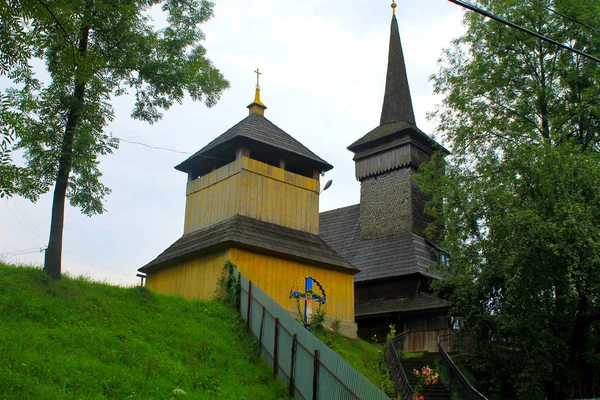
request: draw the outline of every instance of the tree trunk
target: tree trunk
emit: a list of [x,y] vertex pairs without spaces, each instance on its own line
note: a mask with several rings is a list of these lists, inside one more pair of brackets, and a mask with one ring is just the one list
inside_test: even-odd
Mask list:
[[[54,279],[60,279],[62,266],[62,247],[64,224],[64,217],[66,196],[72,164],[72,156],[75,130],[77,126],[85,96],[86,82],[79,82],[76,73],[76,77],[73,95],[73,101],[70,108],[61,147],[57,176],[55,184],[51,217],[51,225],[48,246],[45,252],[44,270],[48,275]],[[84,58],[88,45],[89,27],[84,27],[81,31],[78,48],[80,57]]]

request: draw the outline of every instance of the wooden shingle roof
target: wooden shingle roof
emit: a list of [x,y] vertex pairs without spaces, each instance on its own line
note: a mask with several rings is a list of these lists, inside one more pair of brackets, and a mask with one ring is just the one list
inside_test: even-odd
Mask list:
[[259,143],[276,151],[278,150],[292,155],[303,160],[314,165],[315,169],[325,171],[331,170],[334,167],[311,151],[301,143],[260,114],[254,113],[245,118],[183,162],[174,168],[184,172],[188,172],[191,166],[204,156],[209,156],[221,147],[228,146],[233,142],[241,139]]
[[439,149],[448,152],[417,127],[411,97],[404,58],[396,16],[394,15],[391,22],[386,83],[381,116],[380,125],[350,145],[348,149],[356,153],[367,148],[372,148],[383,142],[388,142],[400,136],[408,135],[415,141],[421,143],[430,154]]
[[428,267],[436,263],[436,259],[430,247],[424,238],[412,232],[407,232],[383,238],[361,240],[359,220],[360,212],[360,205],[355,205],[320,213],[320,236],[337,252],[346,260],[361,271],[355,276],[355,282],[360,282],[408,275],[416,273],[436,278],[438,277],[434,272],[428,271]]
[[400,312],[423,311],[427,310],[444,309],[449,308],[452,304],[447,300],[443,299],[436,296],[420,293],[419,296],[406,298],[373,302],[361,303],[355,305],[355,317],[370,316],[385,314]]
[[393,15],[391,23],[387,70],[385,92],[380,122],[380,126],[391,122],[404,121],[409,124],[416,125],[409,87],[407,75],[396,16]]
[[184,235],[162,253],[155,259],[138,270],[142,272],[152,272],[166,268],[178,263],[219,249],[232,247],[249,250],[294,261],[303,262],[308,264],[355,274],[359,271],[344,259],[324,241],[317,235],[301,231],[239,215],[232,217],[210,226]]

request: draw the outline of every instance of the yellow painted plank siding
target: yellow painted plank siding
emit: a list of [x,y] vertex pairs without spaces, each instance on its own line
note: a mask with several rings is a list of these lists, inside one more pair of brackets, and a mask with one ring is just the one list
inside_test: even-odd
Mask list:
[[205,300],[211,300],[214,296],[217,286],[218,279],[222,272],[224,263],[229,259],[229,250],[225,250],[213,254],[202,256],[169,268],[155,272],[147,274],[146,286],[152,290],[164,294],[181,296],[187,299],[199,298]]
[[240,172],[233,175],[214,184],[192,193],[187,196],[185,217],[184,222],[184,233],[186,233],[203,228],[231,217],[239,213],[240,180]]
[[299,175],[246,157],[242,158],[188,183],[184,229],[185,233],[206,227],[238,214],[268,222],[316,234],[319,230],[318,224],[319,184],[318,180]]
[[329,270],[317,267],[238,249],[232,248],[230,252],[231,261],[235,263],[242,274],[258,286],[283,307],[296,313],[297,307],[296,300],[289,298],[291,289],[296,282],[307,276],[311,276],[321,283],[326,293],[327,299],[325,309],[328,317],[354,323],[354,280],[352,274]]

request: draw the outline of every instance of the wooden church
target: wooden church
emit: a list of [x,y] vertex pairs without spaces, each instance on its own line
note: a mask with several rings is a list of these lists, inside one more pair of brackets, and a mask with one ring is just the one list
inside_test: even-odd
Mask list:
[[424,231],[428,221],[423,210],[427,199],[411,178],[421,164],[427,162],[435,151],[447,151],[417,127],[414,115],[397,21],[394,13],[392,17],[386,82],[380,125],[347,147],[354,155],[356,179],[361,183],[360,204],[320,213],[320,236],[347,261],[360,270],[355,276],[355,319],[358,325],[358,335],[367,341],[376,335],[381,341],[389,330],[389,324],[394,324],[398,332],[408,332],[404,349],[437,351],[437,335],[448,333],[451,326],[447,316],[450,303],[431,294],[429,282],[440,277],[431,268],[447,257],[443,251],[424,237]]
[[342,334],[353,337],[358,333],[363,339],[384,338],[391,324],[395,324],[398,332],[408,332],[405,350],[437,351],[437,336],[449,332],[448,302],[433,295],[429,289],[430,282],[438,277],[431,267],[438,264],[445,253],[423,236],[427,221],[423,210],[427,199],[412,180],[413,173],[435,152],[444,149],[416,126],[397,21],[392,15],[386,83],[380,125],[347,147],[354,155],[356,179],[361,183],[360,203],[319,214],[319,175],[334,168],[266,118],[258,84],[248,116],[175,168],[188,174],[184,235],[155,259],[139,270],[147,275],[147,286],[159,292],[193,298],[211,299],[225,260],[232,260],[245,275],[291,313],[297,309],[296,300],[290,298],[290,290],[300,279],[309,276],[319,281],[329,299],[326,309],[329,320],[341,319]]
[[354,275],[359,271],[346,261],[319,236],[319,211],[320,175],[333,167],[263,116],[266,107],[260,100],[260,89],[257,84],[255,99],[249,106],[248,116],[176,167],[188,175],[184,231],[183,236],[152,261],[138,270],[146,274],[146,287],[161,293],[179,295],[189,298],[212,299],[217,288],[217,281],[227,259],[236,264],[240,272],[294,315],[298,309],[297,299],[290,298],[291,291],[307,277],[316,280],[325,293],[328,302],[324,305],[328,321],[341,320],[340,333],[356,338],[356,325],[354,321]]

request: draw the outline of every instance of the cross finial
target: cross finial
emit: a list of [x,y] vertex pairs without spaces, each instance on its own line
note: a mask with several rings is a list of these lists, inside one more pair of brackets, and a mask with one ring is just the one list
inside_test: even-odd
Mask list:
[[395,10],[397,6],[397,3],[396,5],[395,0],[392,0],[391,8],[392,8],[393,15],[395,15]]
[[259,89],[260,89],[259,82],[259,77],[262,73],[260,72],[258,68],[253,72],[256,73],[257,77],[257,81],[256,88]]

